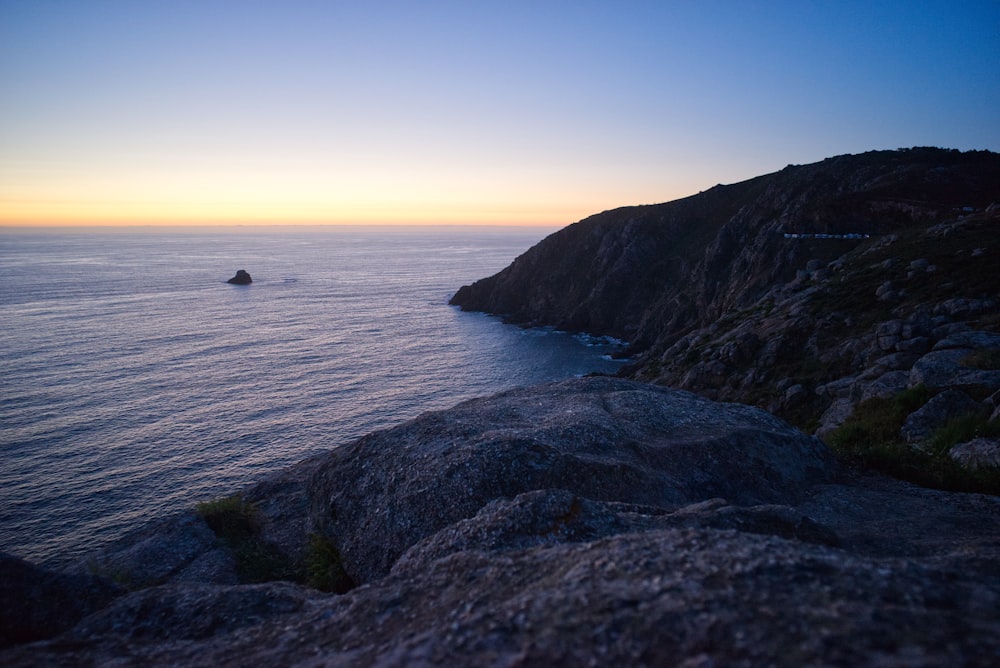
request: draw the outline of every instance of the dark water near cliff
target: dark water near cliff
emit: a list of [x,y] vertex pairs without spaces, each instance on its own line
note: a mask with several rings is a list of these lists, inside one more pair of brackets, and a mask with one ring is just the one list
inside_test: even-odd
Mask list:
[[[516,386],[618,368],[606,356],[612,346],[562,333],[524,330],[446,305],[457,287],[500,270],[549,231],[534,229],[466,228],[292,228],[283,230],[60,232],[0,232],[0,550],[47,563],[63,562],[103,544],[141,522],[235,490],[265,474],[369,432],[466,399]],[[224,283],[239,268],[246,268],[255,280],[245,288]]]

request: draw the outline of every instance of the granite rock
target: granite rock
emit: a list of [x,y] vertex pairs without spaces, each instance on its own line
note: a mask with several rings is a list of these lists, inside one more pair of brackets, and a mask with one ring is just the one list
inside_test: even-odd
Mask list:
[[[822,444],[756,408],[711,402],[684,392],[615,379],[587,378],[513,391],[430,414],[315,457],[244,492],[265,515],[264,533],[277,544],[295,543],[316,529],[338,539],[347,565],[364,583],[340,596],[285,582],[236,584],[191,581],[197,562],[220,547],[201,533],[196,515],[145,528],[110,553],[148,562],[144,582],[163,582],[127,593],[112,587],[45,639],[0,650],[0,664],[7,666],[65,665],[335,665],[339,666],[486,665],[857,665],[994,665],[1000,653],[1000,540],[988,530],[1000,513],[997,497],[939,492],[836,467]],[[68,581],[34,602],[43,613],[78,588]]]
[[388,573],[396,559],[415,543],[453,523],[473,516],[488,502],[539,489],[563,489],[593,501],[630,503],[667,509],[718,496],[740,505],[791,502],[813,483],[828,478],[837,469],[827,447],[759,409],[737,404],[719,404],[689,393],[620,379],[593,377],[516,390],[463,403],[445,412],[430,413],[396,428],[373,434],[331,452],[310,483],[315,528],[339,547],[347,573],[357,582],[369,582]]

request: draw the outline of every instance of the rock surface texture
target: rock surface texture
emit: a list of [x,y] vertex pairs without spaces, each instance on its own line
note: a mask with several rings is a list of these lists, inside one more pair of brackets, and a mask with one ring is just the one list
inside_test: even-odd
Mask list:
[[[192,566],[223,549],[190,514],[146,530],[88,562],[98,572],[110,562],[121,575],[137,568],[146,582],[129,593],[117,592],[68,630],[53,628],[49,639],[0,651],[2,665],[452,665],[780,665],[995,665],[1000,655],[1000,537],[995,530],[1000,504],[995,497],[934,492],[881,477],[856,475],[839,468],[823,444],[757,408],[713,402],[682,391],[597,376],[519,390],[465,403],[360,439],[264,481],[243,496],[262,500],[260,530],[282,554],[295,555],[317,533],[337,545],[346,569],[360,586],[339,596],[292,583],[226,584],[226,569],[203,569],[204,581],[192,581]],[[148,561],[173,552],[181,556],[153,573]]]

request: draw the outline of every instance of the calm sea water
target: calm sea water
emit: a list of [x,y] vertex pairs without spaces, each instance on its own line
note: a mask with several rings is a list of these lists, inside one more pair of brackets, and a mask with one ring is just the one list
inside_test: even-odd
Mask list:
[[[501,269],[550,230],[483,228],[293,228],[281,230],[178,231],[0,232],[0,551],[56,566],[101,546],[137,524],[239,489],[265,474],[370,432],[463,400],[517,386],[619,368],[607,356],[613,345],[557,332],[519,329],[484,315],[461,312],[446,302],[457,288]],[[238,268],[248,269],[255,282],[245,288],[224,283]]]

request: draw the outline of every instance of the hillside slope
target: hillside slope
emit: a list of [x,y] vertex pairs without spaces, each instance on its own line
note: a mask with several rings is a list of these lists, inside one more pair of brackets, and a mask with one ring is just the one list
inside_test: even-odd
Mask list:
[[615,336],[632,342],[634,353],[671,342],[688,332],[717,320],[726,311],[752,305],[773,286],[791,280],[811,259],[829,262],[859,244],[858,239],[809,240],[785,238],[785,234],[884,234],[947,219],[969,206],[979,211],[1000,200],[1000,155],[987,152],[957,152],[934,147],[839,156],[810,165],[796,166],[736,184],[717,186],[703,193],[664,204],[620,208],[594,215],[549,236],[496,275],[461,288],[450,301],[464,309],[504,315],[511,322]]
[[1000,476],[953,472],[955,458],[964,468],[984,466],[1000,473],[1000,333],[1000,225],[1000,154],[923,148],[842,156],[725,186],[670,203],[619,209],[592,216],[543,240],[500,273],[458,290],[451,303],[506,316],[509,321],[615,336],[629,341],[631,361],[623,376],[693,391],[714,399],[752,404],[766,409],[839,447],[892,474],[940,487],[1000,492]]

